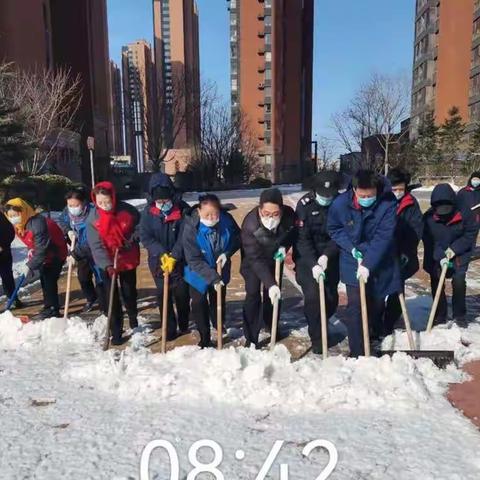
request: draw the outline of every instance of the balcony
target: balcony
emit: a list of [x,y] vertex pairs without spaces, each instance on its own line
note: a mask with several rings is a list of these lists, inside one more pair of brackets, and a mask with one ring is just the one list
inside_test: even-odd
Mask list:
[[257,32],[257,36],[260,38],[264,38],[265,36],[265,30],[260,30]]
[[259,83],[258,85],[258,89],[262,91],[265,89],[265,83]]
[[258,123],[263,125],[264,123],[265,125],[265,118],[263,117],[259,117],[258,119]]
[[258,20],[263,22],[265,18],[265,15],[263,14],[259,14],[258,16],[257,14],[257,18]]
[[265,65],[261,65],[257,68],[257,72],[261,74],[265,73],[266,67]]
[[257,52],[258,55],[260,56],[264,56],[265,54],[266,53],[264,48],[260,49]]
[[264,101],[259,101],[257,104],[258,107],[263,108],[265,107],[265,105]]

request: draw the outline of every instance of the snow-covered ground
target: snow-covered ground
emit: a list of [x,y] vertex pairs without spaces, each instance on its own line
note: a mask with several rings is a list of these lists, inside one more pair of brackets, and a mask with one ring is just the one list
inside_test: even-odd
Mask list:
[[[312,355],[292,364],[287,350],[279,345],[273,352],[231,348],[220,352],[189,347],[179,348],[165,355],[154,355],[143,349],[129,349],[117,360],[111,352],[102,352],[94,337],[101,329],[100,320],[91,329],[78,319],[50,319],[43,323],[24,325],[6,312],[0,319],[0,479],[140,479],[139,468],[143,448],[154,439],[169,440],[179,453],[182,480],[193,467],[188,464],[187,451],[195,441],[207,438],[216,441],[223,449],[224,459],[219,467],[226,479],[255,479],[276,440],[285,440],[268,478],[279,478],[279,464],[289,464],[291,479],[316,479],[328,461],[325,451],[314,451],[308,459],[301,456],[302,449],[312,440],[323,439],[333,442],[339,454],[338,464],[329,478],[333,480],[372,479],[445,479],[472,480],[480,478],[480,434],[445,398],[447,384],[463,379],[463,374],[454,366],[439,371],[429,360],[414,361],[401,353],[391,358],[350,360],[335,356],[324,361]],[[480,324],[473,324],[467,331],[456,328],[434,330],[428,345],[455,349],[459,362],[480,357]],[[168,457],[164,451],[156,451],[151,458],[151,479],[169,480]],[[204,463],[212,460],[212,452],[205,449],[198,454]],[[246,452],[244,461],[234,459],[237,449]],[[461,338],[468,338],[471,345],[467,348]],[[199,479],[215,478],[201,473]]]

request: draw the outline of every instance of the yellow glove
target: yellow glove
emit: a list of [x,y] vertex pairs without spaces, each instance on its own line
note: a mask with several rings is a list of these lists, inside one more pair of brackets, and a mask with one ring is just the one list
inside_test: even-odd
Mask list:
[[176,259],[169,254],[166,253],[161,256],[161,263],[160,265],[163,272],[166,273],[171,274],[173,271],[175,267],[176,263]]

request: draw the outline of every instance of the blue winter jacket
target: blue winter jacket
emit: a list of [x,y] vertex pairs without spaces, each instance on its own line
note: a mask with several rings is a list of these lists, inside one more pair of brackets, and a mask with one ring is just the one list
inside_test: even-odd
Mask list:
[[[154,275],[163,276],[162,271],[160,269],[160,259],[163,254],[168,253],[172,255],[177,261],[177,266],[176,270],[182,272],[183,268],[183,250],[181,242],[181,234],[183,226],[184,215],[188,213],[190,209],[189,204],[180,200],[174,201],[174,208],[166,215],[159,211],[155,206],[155,202],[151,201],[145,208],[141,215],[140,226],[140,238],[143,245],[148,250],[148,256],[149,268]],[[171,189],[172,193],[172,197],[175,197],[175,190],[173,184],[167,175],[161,173],[152,175],[149,187],[149,194],[152,195],[153,191],[156,187],[165,187]]]
[[91,250],[87,240],[87,219],[91,210],[94,208],[92,203],[87,204],[85,213],[75,221],[72,220],[67,207],[63,210],[57,222],[66,237],[68,231],[74,231],[77,239],[73,255],[77,260],[86,259],[92,259],[93,262]]
[[[182,244],[187,265],[184,270],[184,278],[187,283],[204,295],[209,287],[221,280],[226,284],[230,282],[231,258],[240,248],[240,230],[234,219],[228,212],[221,211],[219,223],[213,228],[207,227],[200,222],[198,214],[195,210],[191,216],[186,219],[182,236]],[[221,279],[217,272],[217,260],[221,254],[226,254],[227,262],[223,269]],[[218,241],[215,249],[208,238],[212,230],[216,230]]]
[[377,201],[372,207],[364,209],[358,205],[352,189],[338,196],[329,209],[328,222],[328,231],[331,237],[340,248],[340,277],[342,282],[350,286],[358,286],[356,275],[358,267],[358,262],[352,255],[352,249],[357,248],[363,255],[363,265],[370,270],[370,276],[367,286],[369,295],[377,297],[384,297],[401,291],[402,285],[394,235],[397,221],[396,215],[397,203],[394,196],[385,184],[380,190]]

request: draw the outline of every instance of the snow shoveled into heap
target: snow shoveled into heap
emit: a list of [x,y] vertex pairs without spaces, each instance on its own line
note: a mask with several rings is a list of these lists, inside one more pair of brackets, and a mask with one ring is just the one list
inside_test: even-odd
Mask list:
[[[415,360],[400,352],[393,357],[350,359],[330,356],[325,362],[312,355],[292,364],[287,348],[279,344],[274,351],[237,348],[229,348],[219,352],[213,349],[200,350],[196,347],[180,347],[164,355],[155,355],[140,347],[145,331],[135,334],[132,343],[121,356],[119,362],[112,362],[112,352],[102,352],[97,342],[104,337],[106,317],[99,317],[93,326],[89,328],[80,318],[62,319],[54,318],[41,322],[23,324],[9,312],[0,315],[0,348],[9,350],[22,349],[57,350],[61,347],[89,352],[92,361],[66,365],[63,374],[67,381],[86,383],[124,398],[135,399],[150,398],[154,395],[162,399],[177,398],[193,401],[197,398],[231,404],[240,404],[255,407],[280,407],[288,410],[374,408],[384,407],[406,409],[415,408],[435,395],[445,391],[449,383],[463,381],[463,373],[453,365],[444,370],[438,370],[429,359]],[[421,332],[419,347],[425,349],[453,349],[460,364],[480,357],[480,324],[472,324],[467,331],[454,326],[450,328],[435,328],[431,335]],[[407,348],[406,333],[399,331],[384,341],[384,348]]]

